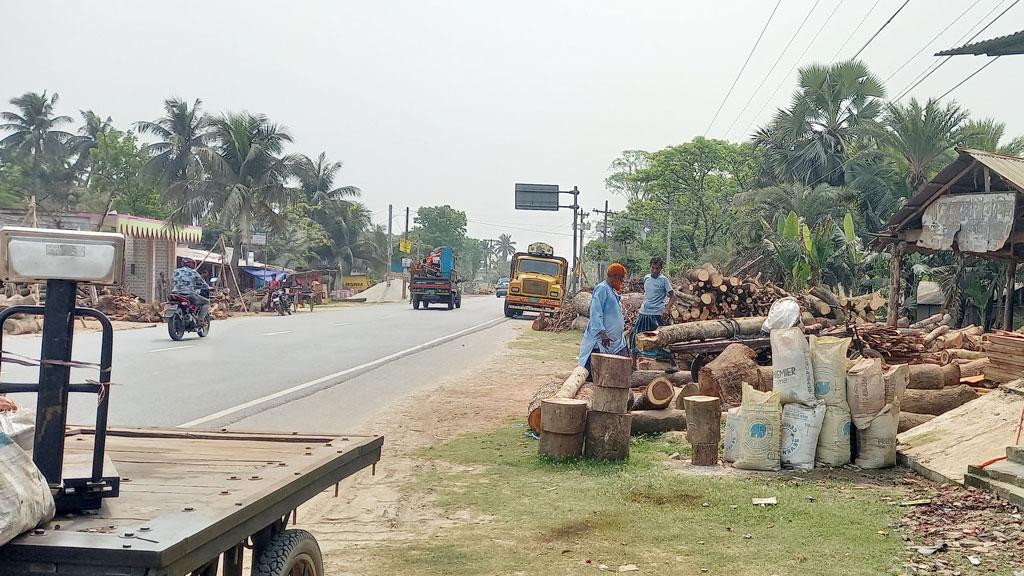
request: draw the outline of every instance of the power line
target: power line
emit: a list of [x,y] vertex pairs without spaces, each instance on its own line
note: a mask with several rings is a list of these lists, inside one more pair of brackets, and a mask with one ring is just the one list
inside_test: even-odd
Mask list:
[[[900,93],[892,102],[897,102],[908,94],[953,57],[947,56],[933,67],[922,77]],[[967,40],[966,43],[970,43],[972,41],[1020,2],[1020,0],[1016,0],[992,20]],[[963,37],[956,43],[960,44],[963,39]],[[1002,1],[997,6],[1001,5]]]
[[[753,92],[741,110],[736,116],[725,132],[726,137],[731,132],[736,123],[749,106],[752,101],[768,79],[804,27],[811,16],[819,4],[821,0],[816,0],[809,11],[808,11],[803,20],[780,53],[778,57]],[[838,3],[841,4],[842,0]]]
[[721,111],[743,73],[764,35],[778,8],[782,0],[778,0],[760,33],[726,95],[723,99],[711,121],[705,131],[704,136],[706,136],[717,119]]
[[883,81],[883,85],[888,82],[891,78],[897,74],[912,61],[939,38],[943,34],[959,21],[970,11],[982,1],[980,0],[975,0],[973,4],[972,4],[944,28],[944,29],[934,36],[924,45],[886,78]]
[[938,100],[941,100],[986,68],[992,64],[1001,57],[1001,55],[993,58],[988,62],[982,66],[977,70],[962,80],[957,84],[939,97]]
[[869,39],[849,60],[855,60],[875,39],[894,19],[904,8],[908,4],[910,0],[905,0],[903,3],[893,14]]
[[867,12],[855,28],[832,57],[830,61],[835,61],[836,59],[860,29],[874,10],[882,0],[876,0],[875,2]]

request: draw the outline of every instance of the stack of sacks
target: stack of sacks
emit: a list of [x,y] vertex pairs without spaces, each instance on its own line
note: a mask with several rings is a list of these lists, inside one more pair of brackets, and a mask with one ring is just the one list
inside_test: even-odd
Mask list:
[[815,461],[817,465],[837,467],[848,464],[851,459],[851,411],[847,396],[847,354],[851,339],[845,338],[810,336],[810,342],[812,363],[814,372],[814,396],[825,405],[825,409],[821,431],[818,437]]

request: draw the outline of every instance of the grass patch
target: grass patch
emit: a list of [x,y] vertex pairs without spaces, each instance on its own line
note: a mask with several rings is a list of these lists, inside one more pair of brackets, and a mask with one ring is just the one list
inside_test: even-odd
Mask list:
[[582,333],[575,331],[569,331],[558,333],[526,330],[515,340],[508,345],[512,348],[526,352],[530,357],[545,360],[555,360],[574,361],[578,356]]
[[[536,441],[526,437],[520,422],[491,433],[470,434],[420,452],[419,457],[450,462],[458,467],[437,467],[419,475],[408,489],[431,492],[446,513],[468,512],[481,522],[444,531],[435,537],[380,551],[381,573],[410,575],[547,574],[555,575],[597,573],[596,565],[607,564],[613,572],[619,565],[636,564],[644,574],[700,574],[759,575],[874,575],[891,573],[900,563],[901,542],[897,536],[886,535],[900,512],[881,499],[897,495],[895,489],[861,485],[842,479],[793,481],[770,475],[747,478],[679,474],[664,464],[670,453],[683,453],[685,444],[649,438],[633,439],[631,458],[625,464],[580,460],[558,464],[536,456]],[[752,506],[751,497],[778,496],[779,506],[764,508]]]

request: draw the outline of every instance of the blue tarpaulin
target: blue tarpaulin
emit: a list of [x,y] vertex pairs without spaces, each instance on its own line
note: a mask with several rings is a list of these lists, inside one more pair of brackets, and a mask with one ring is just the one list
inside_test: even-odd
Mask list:
[[282,271],[269,270],[261,268],[255,268],[243,267],[242,270],[256,279],[256,288],[261,288],[275,279],[279,279],[283,281],[287,276],[287,273]]

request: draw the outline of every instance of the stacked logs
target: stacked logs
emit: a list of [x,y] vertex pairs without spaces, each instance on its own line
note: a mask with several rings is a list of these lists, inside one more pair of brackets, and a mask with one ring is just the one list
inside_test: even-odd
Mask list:
[[788,296],[787,292],[771,283],[761,283],[758,277],[743,278],[721,274],[716,268],[709,264],[705,264],[701,267],[690,270],[676,288],[676,304],[671,313],[673,321],[679,322],[738,317],[766,314],[768,309],[777,299]]
[[584,451],[588,457],[612,460],[628,459],[631,431],[631,416],[628,412],[630,396],[630,378],[633,364],[629,358],[603,354],[591,354],[591,362],[594,372],[593,409],[587,416]]
[[162,303],[144,303],[141,299],[130,294],[104,294],[99,296],[95,307],[106,315],[110,320],[117,321],[140,322],[160,322],[162,318]]
[[582,454],[584,442],[584,434],[587,418],[587,405],[586,401],[570,398],[550,398],[542,401],[540,438],[538,450],[539,454],[557,460],[563,460],[575,458]]
[[[41,317],[31,315],[19,314],[15,314],[5,321],[3,327],[3,331],[8,334],[30,334],[42,331],[42,324]],[[12,296],[0,296],[0,309],[5,309],[11,306],[28,305],[36,305],[40,302],[33,293],[29,292],[25,294],[16,294]]]

